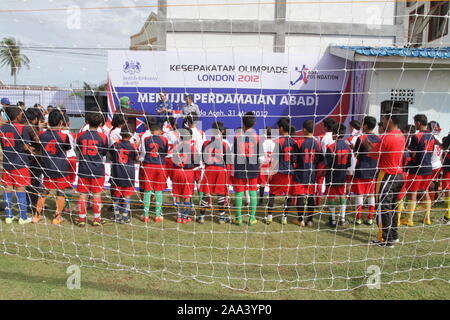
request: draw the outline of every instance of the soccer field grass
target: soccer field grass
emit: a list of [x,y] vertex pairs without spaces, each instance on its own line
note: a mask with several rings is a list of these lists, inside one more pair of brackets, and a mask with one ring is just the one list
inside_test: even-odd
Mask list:
[[[119,299],[256,299],[358,299],[367,298],[390,299],[447,299],[450,293],[449,246],[449,227],[436,222],[428,227],[419,222],[412,228],[400,227],[400,243],[392,249],[368,246],[369,240],[376,238],[377,226],[339,227],[336,231],[326,227],[326,216],[317,215],[315,227],[301,229],[292,223],[285,226],[275,222],[268,226],[261,223],[251,226],[220,225],[209,220],[203,225],[195,223],[181,225],[174,223],[174,208],[165,208],[166,218],[162,224],[145,224],[138,219],[141,211],[137,205],[133,210],[134,217],[131,225],[120,225],[113,223],[97,228],[91,226],[81,229],[68,221],[59,227],[44,223],[21,226],[16,223],[9,226],[0,221],[0,252],[6,253],[0,256],[0,299],[14,298]],[[66,285],[66,268],[73,263],[81,267],[81,290],[67,290]],[[381,272],[381,290],[368,290],[367,285],[370,265],[379,267]],[[442,215],[437,211],[432,214],[436,220]]]

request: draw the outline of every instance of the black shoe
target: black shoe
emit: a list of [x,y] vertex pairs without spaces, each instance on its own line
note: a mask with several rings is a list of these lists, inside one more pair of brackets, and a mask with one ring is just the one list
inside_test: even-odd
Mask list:
[[383,247],[394,248],[394,244],[390,242],[382,242],[378,240],[374,240],[369,244],[376,246]]
[[129,224],[130,222],[130,220],[127,216],[126,218],[122,217],[122,219],[118,222],[121,224]]

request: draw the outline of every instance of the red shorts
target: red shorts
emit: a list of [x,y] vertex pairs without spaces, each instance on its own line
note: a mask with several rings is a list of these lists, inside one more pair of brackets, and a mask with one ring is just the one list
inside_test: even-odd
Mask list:
[[12,170],[8,170],[4,169],[3,171],[2,178],[2,185],[6,186],[21,187],[25,187],[30,185],[31,184],[31,180],[30,173],[28,168],[22,168],[20,169]]
[[205,168],[204,175],[199,188],[199,191],[209,195],[226,195],[228,187],[227,179],[228,177],[228,172],[225,167],[215,166],[206,166]]
[[346,182],[347,184],[351,184],[355,183],[354,176],[352,175],[346,175]]
[[258,183],[260,186],[264,186],[268,184],[269,176],[267,175],[260,174],[258,177]]
[[166,158],[166,173],[168,177],[172,180],[173,173],[175,169],[172,158]]
[[294,181],[294,185],[292,189],[292,195],[314,195],[316,192],[316,186],[312,184],[313,185],[307,185],[296,183]]
[[202,171],[204,170],[200,169],[198,169],[194,171],[194,178],[195,182],[197,182],[199,184],[202,178]]
[[68,158],[68,160],[69,166],[67,180],[73,184],[75,182],[76,178],[76,172],[77,158],[75,157],[72,157]]
[[278,196],[287,195],[291,195],[294,184],[293,181],[293,176],[291,175],[276,173],[275,175],[271,176],[269,183],[270,190],[269,193]]
[[184,169],[176,168],[172,174],[172,181],[173,183],[172,192],[175,198],[176,197],[187,199],[191,198],[194,192],[194,184],[195,174],[192,169]]
[[80,193],[90,193],[88,192],[95,193],[99,193],[103,191],[104,189],[105,177],[93,178],[85,178],[79,177],[78,180],[77,191]]
[[327,186],[326,188],[325,195],[328,197],[333,198],[336,196],[342,196],[346,195],[346,189],[345,184],[341,184],[343,185],[339,185]]
[[450,171],[446,171],[448,172],[444,172],[442,179],[442,186],[443,190],[450,190]]
[[407,172],[404,172],[402,173],[403,177],[403,182],[404,180],[403,186],[401,190],[399,195],[398,200],[400,200],[404,199],[404,198],[406,194],[407,188],[406,190],[407,182]]
[[145,190],[145,172],[143,164],[141,164],[139,168],[138,174],[139,184],[139,188],[140,192],[144,192]]
[[432,175],[421,176],[413,174],[408,174],[407,179],[406,188],[407,192],[417,192],[418,190],[427,191],[428,191],[430,185],[432,181]]
[[373,195],[375,192],[376,179],[365,179],[355,178],[353,179],[353,183],[351,186],[351,192],[352,192],[358,195]]
[[440,174],[442,170],[442,168],[437,168],[439,169],[433,169],[432,174],[432,181],[438,181],[439,179]]
[[244,179],[233,177],[233,188],[236,193],[241,192],[243,192],[247,190],[252,191],[257,191],[258,189],[258,178],[246,179],[244,177]]
[[145,173],[144,182],[144,191],[164,191],[167,187],[167,178],[166,169],[165,165],[144,164],[144,175]]
[[44,177],[43,183],[43,187],[46,189],[57,190],[63,190],[68,188],[72,188],[72,184],[69,176],[65,177],[53,178],[48,177]]
[[113,192],[114,196],[120,198],[124,198],[132,196],[134,194],[135,190],[133,186],[129,187],[125,187],[117,186],[113,189]]

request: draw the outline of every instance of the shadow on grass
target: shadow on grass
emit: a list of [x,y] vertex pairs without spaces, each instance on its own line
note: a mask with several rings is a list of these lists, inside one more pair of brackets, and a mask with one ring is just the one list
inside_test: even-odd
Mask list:
[[[81,289],[90,289],[96,291],[102,291],[110,293],[112,299],[118,294],[129,296],[132,295],[143,296],[155,299],[173,299],[175,300],[188,298],[193,300],[214,299],[220,299],[220,295],[210,294],[201,294],[194,291],[181,291],[178,285],[174,283],[174,291],[151,287],[151,281],[148,282],[149,286],[148,288],[139,288],[128,285],[115,283],[111,284],[102,283],[100,282],[88,281],[81,279]],[[56,288],[65,288],[67,279],[66,277],[58,277],[38,276],[22,273],[10,271],[4,271],[0,270],[0,279],[7,279],[10,281],[15,281],[27,284],[33,283],[43,285],[50,285]],[[76,294],[76,291],[69,290]],[[44,297],[39,297],[40,299]]]

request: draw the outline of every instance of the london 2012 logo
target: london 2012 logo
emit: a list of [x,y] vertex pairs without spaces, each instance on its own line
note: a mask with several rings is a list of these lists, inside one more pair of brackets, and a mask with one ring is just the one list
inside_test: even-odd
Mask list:
[[302,69],[300,69],[297,67],[295,67],[295,71],[299,72],[300,73],[298,78],[294,81],[290,81],[290,85],[293,86],[299,82],[299,81],[303,81],[305,85],[306,84],[308,83],[308,74],[310,70],[311,69],[306,68],[306,65],[303,65]]
[[132,61],[126,61],[123,66],[123,71],[128,74],[133,75],[141,72],[142,67],[140,63],[141,62],[130,60]]

